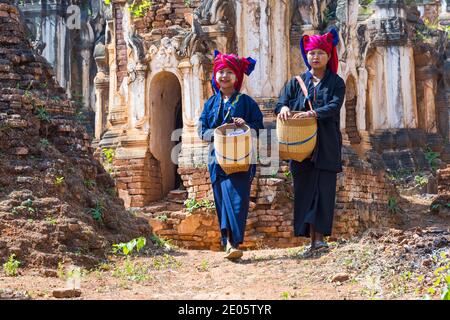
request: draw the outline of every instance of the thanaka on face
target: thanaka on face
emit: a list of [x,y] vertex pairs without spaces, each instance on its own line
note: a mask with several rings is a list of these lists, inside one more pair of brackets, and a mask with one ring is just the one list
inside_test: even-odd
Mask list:
[[219,70],[216,74],[216,81],[219,85],[221,90],[224,91],[228,91],[232,89],[234,89],[234,85],[237,80],[236,76],[232,70],[228,68],[226,68]]

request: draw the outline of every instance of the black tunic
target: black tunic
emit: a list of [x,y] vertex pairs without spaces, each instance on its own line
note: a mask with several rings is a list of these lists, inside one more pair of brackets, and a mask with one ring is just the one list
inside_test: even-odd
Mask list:
[[283,88],[274,112],[278,114],[283,106],[288,106],[291,111],[308,111],[307,99],[311,100],[313,108],[317,112],[318,128],[318,135],[316,147],[311,158],[300,162],[290,160],[290,168],[294,182],[294,235],[299,236],[309,236],[309,225],[313,224],[317,232],[326,236],[331,234],[336,192],[336,179],[337,173],[342,171],[341,151],[342,141],[340,130],[340,109],[343,103],[345,94],[345,84],[342,78],[327,69],[326,73],[320,83],[315,88],[311,80],[312,76],[309,71],[301,75],[308,89],[308,98],[305,97],[298,82],[294,76]]

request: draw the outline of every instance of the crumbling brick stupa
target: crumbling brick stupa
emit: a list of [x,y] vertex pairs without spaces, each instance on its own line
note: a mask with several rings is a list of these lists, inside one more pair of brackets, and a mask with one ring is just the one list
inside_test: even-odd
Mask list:
[[33,266],[56,267],[61,262],[90,266],[102,261],[110,251],[113,243],[128,241],[139,236],[150,237],[151,229],[146,220],[137,218],[125,210],[123,203],[115,194],[113,181],[100,163],[93,159],[89,135],[77,119],[74,105],[56,81],[54,72],[48,62],[33,49],[25,35],[25,31],[18,8],[9,1],[1,0],[0,5],[0,234],[0,262],[5,262],[12,253],[26,267]]

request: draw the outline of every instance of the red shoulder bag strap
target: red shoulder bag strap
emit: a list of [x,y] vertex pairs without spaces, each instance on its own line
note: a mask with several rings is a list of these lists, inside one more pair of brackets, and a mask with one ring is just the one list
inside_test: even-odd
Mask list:
[[[296,78],[300,86],[305,97],[308,97],[308,92],[305,84],[303,80],[300,76],[296,76]],[[311,111],[313,110],[311,103],[311,102],[308,98],[308,104]]]

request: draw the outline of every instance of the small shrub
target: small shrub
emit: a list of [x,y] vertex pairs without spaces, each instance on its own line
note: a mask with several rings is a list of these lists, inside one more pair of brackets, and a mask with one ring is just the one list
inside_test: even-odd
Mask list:
[[99,202],[97,202],[95,208],[91,208],[90,211],[92,218],[97,221],[101,220],[104,208],[102,204]]
[[145,237],[141,237],[133,239],[130,241],[125,243],[113,244],[112,249],[113,253],[115,254],[121,250],[123,254],[127,256],[132,253],[135,248],[138,253],[146,244],[146,240]]
[[9,257],[7,262],[3,264],[3,269],[6,275],[9,276],[17,276],[18,274],[18,269],[21,263],[17,260],[15,258],[15,254],[11,254]]
[[114,151],[112,148],[103,148],[102,151],[103,155],[105,159],[108,164],[112,164],[114,157],[115,152]]

